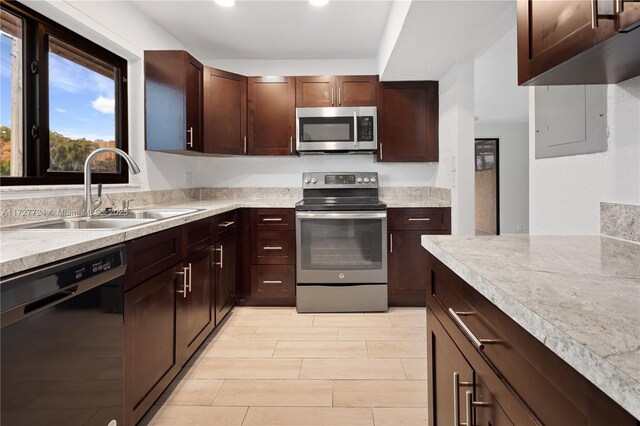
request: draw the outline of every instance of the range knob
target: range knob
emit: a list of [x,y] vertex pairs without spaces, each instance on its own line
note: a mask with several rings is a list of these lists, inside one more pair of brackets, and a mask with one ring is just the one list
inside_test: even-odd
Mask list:
[[364,178],[364,183],[369,183],[369,178],[367,177]]
[[308,184],[312,181],[311,180],[310,178],[305,178],[304,183]]
[[364,180],[360,177],[359,177],[356,179],[357,183],[362,183],[363,181]]
[[375,177],[371,177],[370,181],[371,183],[375,183],[376,182],[376,178]]
[[316,184],[318,180],[316,179],[318,178],[312,178],[311,183]]

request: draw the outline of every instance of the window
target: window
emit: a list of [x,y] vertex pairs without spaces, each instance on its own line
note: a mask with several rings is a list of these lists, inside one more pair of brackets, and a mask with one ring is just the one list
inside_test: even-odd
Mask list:
[[[93,150],[104,147],[117,147],[127,151],[126,60],[15,2],[1,2],[0,66],[0,139],[2,152],[0,158],[0,185],[53,184],[83,183],[84,161]],[[113,153],[106,153],[97,157],[93,163],[94,182],[120,183],[129,181],[126,164]]]

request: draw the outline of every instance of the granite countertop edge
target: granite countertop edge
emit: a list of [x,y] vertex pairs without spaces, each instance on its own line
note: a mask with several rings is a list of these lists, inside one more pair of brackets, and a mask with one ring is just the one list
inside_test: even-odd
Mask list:
[[544,318],[466,265],[426,236],[422,236],[422,246],[445,265],[533,336],[635,417],[640,420],[640,383],[604,358],[594,352],[559,328]]

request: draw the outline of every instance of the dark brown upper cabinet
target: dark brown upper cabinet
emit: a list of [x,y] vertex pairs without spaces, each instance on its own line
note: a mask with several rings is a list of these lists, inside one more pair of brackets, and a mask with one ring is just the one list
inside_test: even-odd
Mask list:
[[248,77],[248,125],[247,133],[248,139],[248,154],[253,155],[293,155],[295,151],[294,143],[295,129],[295,77],[268,78],[260,77]]
[[520,85],[610,84],[619,82],[640,75],[640,3],[621,0],[603,1],[567,1],[519,0],[517,6],[518,38],[518,81]]
[[145,88],[145,141],[147,150],[163,151],[183,153],[196,152],[202,152],[203,148],[202,137],[202,100],[203,94],[202,81],[203,65],[185,51],[145,51],[144,58]]
[[372,106],[376,105],[376,97],[378,76],[304,76],[302,77],[296,77],[296,107],[320,107],[343,106]]
[[248,150],[246,129],[247,77],[213,68],[205,67],[204,79],[204,152],[209,154],[238,155],[246,154]]
[[413,82],[386,82],[380,83],[377,96],[378,106],[378,161],[387,162],[437,162],[439,158],[438,137],[438,125],[439,121],[438,104],[438,81],[415,81]]

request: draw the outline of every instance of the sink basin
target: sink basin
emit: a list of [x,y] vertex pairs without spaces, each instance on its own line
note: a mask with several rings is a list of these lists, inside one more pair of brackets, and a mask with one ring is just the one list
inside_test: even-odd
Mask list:
[[18,227],[21,229],[46,230],[47,229],[83,229],[100,230],[121,229],[141,225],[155,221],[157,219],[118,218],[118,219],[99,217],[94,218],[80,218],[56,220],[31,224],[25,224]]
[[113,216],[114,218],[123,219],[129,219],[133,218],[138,219],[152,219],[157,220],[166,219],[186,214],[193,213],[200,209],[141,209],[139,210],[129,210],[128,215],[120,216]]

